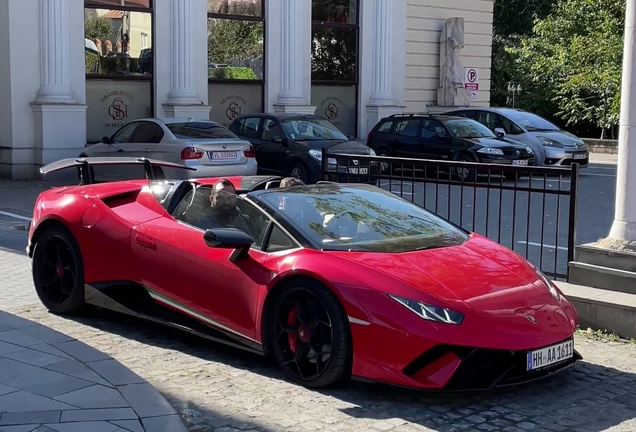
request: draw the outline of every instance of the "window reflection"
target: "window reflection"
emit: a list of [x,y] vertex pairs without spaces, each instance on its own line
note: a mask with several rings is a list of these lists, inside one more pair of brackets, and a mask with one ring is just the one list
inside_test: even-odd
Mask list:
[[130,7],[147,8],[151,8],[151,0],[90,0],[85,3],[102,4],[105,6],[121,6]]
[[356,81],[357,47],[357,28],[353,27],[330,27],[314,26],[312,38],[312,80],[317,81]]
[[262,21],[251,21],[231,19],[208,18],[208,77],[214,79],[258,80],[262,80],[264,75],[264,27]]
[[312,20],[316,22],[358,24],[357,9],[357,0],[312,0]]
[[213,14],[243,15],[246,16],[262,16],[262,0],[208,0],[208,13]]
[[152,13],[127,11],[110,9],[85,9],[85,48],[86,74],[113,75],[143,75],[152,74]]

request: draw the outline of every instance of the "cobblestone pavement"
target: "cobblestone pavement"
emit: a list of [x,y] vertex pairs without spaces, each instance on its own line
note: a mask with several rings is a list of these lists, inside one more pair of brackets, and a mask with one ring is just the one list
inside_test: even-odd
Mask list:
[[[262,358],[178,332],[104,311],[88,310],[81,316],[71,319],[54,316],[42,308],[33,292],[28,263],[23,251],[25,233],[10,228],[0,230],[0,275],[0,308],[58,330],[111,356],[156,387],[180,413],[192,430],[207,431],[397,431],[401,432],[422,431],[563,431],[567,432],[636,431],[636,345],[594,341],[578,336],[575,344],[586,360],[568,372],[524,387],[479,394],[453,395],[430,395],[404,390],[358,383],[352,383],[342,388],[325,391],[312,391],[286,382],[278,368]],[[21,246],[16,252],[5,246],[6,238]]]

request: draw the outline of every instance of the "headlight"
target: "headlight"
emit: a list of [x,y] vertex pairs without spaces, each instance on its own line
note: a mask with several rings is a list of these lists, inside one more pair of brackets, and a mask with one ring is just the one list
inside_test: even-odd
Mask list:
[[558,291],[552,282],[548,280],[546,276],[539,270],[535,268],[535,271],[538,277],[546,286],[552,296],[560,303],[561,301],[561,297]]
[[425,320],[441,323],[458,325],[462,322],[464,315],[460,313],[444,308],[409,299],[387,293],[389,297],[398,302]]
[[525,149],[528,154],[534,154],[533,150],[529,147],[526,146]]
[[552,139],[544,137],[537,137],[544,146],[561,148],[564,146],[560,143]]
[[504,154],[502,150],[497,148],[493,148],[485,147],[480,149],[476,152],[484,154],[500,155],[502,155]]
[[376,156],[376,154],[374,150],[370,148],[369,149],[369,155],[372,156]]
[[[309,150],[309,155],[315,159],[320,162],[322,162],[322,151],[320,150],[313,149]],[[331,165],[336,165],[336,159],[334,158],[328,158],[328,164]]]

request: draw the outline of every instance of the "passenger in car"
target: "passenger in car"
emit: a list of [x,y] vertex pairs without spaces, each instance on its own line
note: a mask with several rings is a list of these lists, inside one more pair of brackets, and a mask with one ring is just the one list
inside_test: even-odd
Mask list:
[[245,217],[240,211],[237,206],[238,199],[234,185],[228,179],[221,179],[213,186],[210,196],[210,209],[205,218],[200,218],[195,224],[202,229],[233,228],[241,230],[247,234],[252,235]]

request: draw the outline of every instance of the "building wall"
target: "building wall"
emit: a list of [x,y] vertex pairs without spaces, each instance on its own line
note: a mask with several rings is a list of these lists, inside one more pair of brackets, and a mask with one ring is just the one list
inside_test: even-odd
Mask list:
[[405,112],[426,112],[428,106],[437,104],[437,90],[439,83],[439,44],[442,29],[446,20],[453,17],[464,17],[465,44],[460,57],[464,68],[479,68],[479,85],[478,100],[471,103],[477,106],[488,106],[490,101],[490,90],[493,10],[493,0],[408,0],[407,9],[405,77]]

